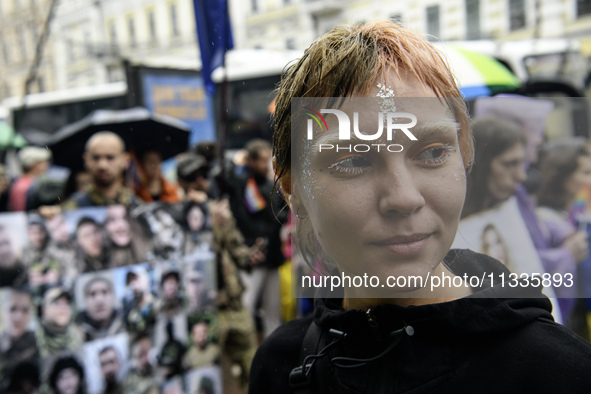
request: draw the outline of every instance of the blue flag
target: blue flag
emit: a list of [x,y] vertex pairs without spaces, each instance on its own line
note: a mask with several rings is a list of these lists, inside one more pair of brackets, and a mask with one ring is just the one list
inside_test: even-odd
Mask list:
[[202,63],[202,74],[207,92],[211,94],[215,94],[215,85],[211,78],[212,72],[217,68],[224,65],[226,51],[233,48],[233,41],[228,11],[228,4],[227,0],[193,0],[198,37]]

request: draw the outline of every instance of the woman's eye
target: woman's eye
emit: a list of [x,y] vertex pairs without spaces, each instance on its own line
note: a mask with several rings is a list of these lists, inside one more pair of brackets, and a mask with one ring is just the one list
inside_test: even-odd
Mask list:
[[366,167],[371,165],[370,161],[365,157],[361,155],[357,154],[354,154],[339,158],[336,162],[335,162],[329,166],[329,169],[335,170],[341,173],[356,175],[362,173]]
[[443,163],[455,150],[454,146],[441,143],[434,143],[426,147],[418,154],[416,158],[423,161],[428,165],[437,165]]

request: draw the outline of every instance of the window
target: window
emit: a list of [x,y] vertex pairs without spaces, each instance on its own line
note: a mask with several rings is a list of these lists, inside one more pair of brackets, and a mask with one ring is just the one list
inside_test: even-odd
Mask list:
[[402,18],[402,14],[400,13],[396,13],[391,15],[390,15],[389,19],[394,22],[401,25],[403,24]]
[[151,43],[156,41],[156,33],[155,16],[153,11],[149,11],[148,16],[148,23],[150,39]]
[[10,56],[6,42],[2,41],[2,52],[4,63],[7,64],[10,62]]
[[109,36],[110,42],[113,47],[117,45],[117,34],[115,22],[111,22],[109,25]]
[[180,35],[178,23],[177,8],[177,4],[175,3],[171,3],[170,6],[170,16],[171,28],[173,37],[177,37]]
[[591,15],[591,1],[589,0],[577,0],[576,5],[577,9],[576,11],[577,15],[577,19],[584,16]]
[[427,32],[430,36],[439,37],[440,35],[440,14],[439,5],[429,6],[426,10],[427,16]]
[[91,56],[93,54],[93,50],[90,36],[90,32],[87,30],[85,30],[83,34],[84,38],[84,52],[87,56]]
[[44,79],[42,77],[38,77],[37,80],[38,92],[44,92],[45,90]]
[[68,40],[66,44],[67,57],[69,62],[70,63],[74,63],[75,59],[74,46],[73,42],[70,40]]
[[296,42],[295,38],[288,38],[286,41],[286,49],[290,50],[294,50],[297,49],[296,46]]
[[21,26],[18,31],[18,35],[19,47],[21,55],[21,58],[23,61],[27,59],[27,52],[26,43],[25,32],[23,28]]
[[128,20],[128,27],[129,43],[131,47],[135,47],[137,43],[136,41],[135,28],[135,23],[133,17],[129,17]]
[[526,24],[525,5],[525,0],[510,0],[509,5],[509,27],[510,31],[513,31],[525,28]]
[[465,7],[466,5],[466,18],[467,24],[466,39],[471,40],[480,39],[480,0],[466,0]]

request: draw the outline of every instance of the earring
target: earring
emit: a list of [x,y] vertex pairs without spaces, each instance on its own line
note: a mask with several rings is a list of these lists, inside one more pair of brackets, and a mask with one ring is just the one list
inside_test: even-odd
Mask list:
[[300,214],[300,208],[297,208],[296,212],[296,216],[301,220],[303,220],[307,218],[308,217],[307,213],[303,214]]

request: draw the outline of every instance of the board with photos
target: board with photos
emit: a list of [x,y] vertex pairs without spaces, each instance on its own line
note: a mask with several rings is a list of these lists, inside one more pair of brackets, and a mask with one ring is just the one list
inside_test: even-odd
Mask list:
[[220,348],[217,342],[216,277],[215,248],[207,206],[186,203],[170,204],[154,203],[129,210],[122,206],[87,208],[64,212],[48,219],[35,214],[11,213],[0,214],[0,393],[23,392],[37,386],[41,393],[177,393],[192,392],[221,393]]

